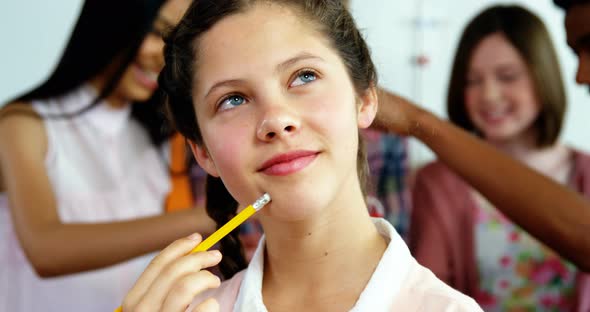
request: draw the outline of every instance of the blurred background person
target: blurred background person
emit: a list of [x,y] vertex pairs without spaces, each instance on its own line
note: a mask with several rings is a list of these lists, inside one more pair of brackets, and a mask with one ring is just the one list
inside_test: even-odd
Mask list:
[[[479,136],[501,151],[554,180],[588,196],[590,189],[585,181],[590,180],[590,155],[557,142],[566,108],[565,92],[555,51],[546,28],[538,17],[519,6],[494,6],[480,13],[467,26],[461,38],[454,61],[447,102],[449,116],[453,123]],[[417,259],[450,285],[471,296],[487,311],[572,311],[578,298],[590,296],[583,285],[577,285],[579,270],[510,221],[478,192],[472,188],[443,163],[439,161],[426,166],[418,172],[413,193],[413,209],[411,223],[411,247]],[[497,172],[498,179],[511,179],[510,172]],[[585,311],[590,307],[578,307],[576,311]],[[481,166],[487,166],[486,162],[482,159]]]
[[3,107],[0,116],[0,241],[0,311],[103,311],[113,309],[113,302],[120,302],[151,257],[142,255],[158,250],[177,238],[197,231],[205,234],[213,230],[214,224],[206,215],[203,209],[190,209],[163,215],[165,201],[171,188],[169,168],[162,147],[170,135],[163,127],[163,118],[158,111],[157,76],[163,65],[163,34],[178,21],[189,4],[189,0],[145,1],[118,1],[86,0],[67,46],[55,70],[44,83]]
[[[398,93],[393,94],[383,90],[380,95],[380,109],[374,128],[400,134],[411,134],[407,139],[407,179],[411,185],[416,169],[437,157],[497,203],[502,202],[500,209],[510,218],[584,270],[590,270],[590,240],[582,237],[590,224],[590,211],[580,196],[564,188],[554,193],[555,184],[547,179],[538,180],[538,174],[533,174],[533,182],[521,188],[522,170],[502,170],[513,173],[513,179],[497,178],[498,166],[506,166],[506,156],[498,164],[496,157],[491,155],[488,148],[480,149],[480,141],[474,147],[471,135],[464,141],[465,135],[457,135],[455,130],[447,132],[446,125],[441,125],[439,118],[447,117],[445,103],[454,50],[465,25],[476,13],[491,5],[506,2],[497,0],[454,0],[448,3],[432,0],[419,0],[410,2],[373,0],[361,1],[352,0],[350,7],[369,44],[379,73],[381,87]],[[564,118],[560,141],[581,151],[590,151],[590,141],[586,138],[587,118],[590,114],[588,89],[576,85],[574,79],[565,79],[565,89],[568,100],[568,108]],[[518,3],[545,19],[554,41],[565,78],[575,76],[577,59],[567,45],[563,20],[566,10],[561,10],[550,0],[516,0],[511,3]],[[584,0],[557,1],[567,9],[567,19],[585,23],[579,16],[584,14]],[[434,114],[426,113],[420,109],[405,109],[404,100],[396,95],[401,94]],[[569,199],[559,201],[560,205],[567,205],[572,209],[555,212],[554,205],[546,205],[551,199],[565,197]],[[569,22],[568,35],[581,36],[585,31],[574,32],[585,28]],[[545,186],[553,190],[531,199],[527,190],[545,190]],[[483,161],[491,163],[491,169],[481,165]],[[530,170],[525,169],[525,177],[530,177]],[[510,169],[515,162],[509,158]],[[520,193],[513,193],[514,189],[522,189]]]

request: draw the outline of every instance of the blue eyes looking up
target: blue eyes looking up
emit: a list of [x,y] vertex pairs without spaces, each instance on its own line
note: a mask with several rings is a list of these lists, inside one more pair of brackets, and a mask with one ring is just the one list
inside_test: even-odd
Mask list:
[[293,81],[290,86],[292,87],[302,85],[316,80],[317,79],[316,75],[313,71],[309,70],[303,70],[305,71],[301,71]]
[[[245,97],[241,95],[237,94],[232,94],[222,99],[218,107],[218,110],[221,111],[234,108],[243,104],[247,101]],[[296,76],[290,84],[289,87],[295,87],[307,84],[316,80],[317,76],[315,72],[310,70],[301,70]]]
[[243,96],[237,94],[233,94],[226,97],[220,102],[218,109],[220,111],[226,110],[240,105],[244,103],[246,100]]
[[242,96],[236,95],[232,95],[226,100],[230,106],[238,106],[244,103],[245,101],[245,100]]

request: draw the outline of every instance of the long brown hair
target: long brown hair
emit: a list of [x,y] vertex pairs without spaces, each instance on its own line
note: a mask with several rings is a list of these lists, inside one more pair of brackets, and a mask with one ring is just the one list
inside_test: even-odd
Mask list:
[[[297,11],[303,18],[307,18],[320,31],[343,60],[358,96],[363,94],[376,84],[377,76],[366,44],[356,27],[353,19],[340,0],[200,0],[193,3],[177,26],[166,39],[165,54],[165,66],[159,78],[159,82],[163,89],[166,101],[166,109],[173,124],[186,138],[198,144],[203,144],[202,136],[197,121],[192,99],[191,92],[199,42],[199,38],[214,25],[225,17],[245,11],[261,2],[281,5]],[[225,188],[219,178],[207,177],[207,212],[220,227],[236,214],[238,205]],[[247,266],[236,230],[230,236],[221,241],[220,249],[224,256],[219,268],[226,279]],[[367,172],[366,153],[359,133],[359,148],[357,156],[357,165],[360,183],[364,189]]]
[[519,6],[493,6],[478,14],[466,27],[461,37],[453,64],[447,100],[447,108],[449,117],[452,122],[469,131],[474,131],[475,127],[467,114],[464,98],[464,94],[467,83],[467,74],[470,60],[475,49],[482,40],[492,34],[501,33],[518,52],[525,61],[529,72],[532,78],[536,95],[541,105],[541,111],[534,124],[537,130],[537,146],[542,147],[554,144],[560,133],[566,108],[566,95],[557,55],[548,32],[542,21],[534,14]]

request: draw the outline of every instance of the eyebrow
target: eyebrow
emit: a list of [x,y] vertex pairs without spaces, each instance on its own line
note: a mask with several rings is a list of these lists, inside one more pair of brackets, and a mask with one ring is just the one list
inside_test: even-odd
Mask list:
[[[304,60],[308,60],[313,59],[317,60],[324,61],[324,59],[320,57],[307,52],[302,52],[293,57],[286,60],[282,62],[276,66],[276,72],[280,72],[293,65]],[[220,87],[235,84],[244,81],[240,79],[232,79],[230,80],[226,80],[219,82],[215,83],[209,90],[205,96],[206,99],[215,89]]]
[[297,55],[277,65],[276,71],[278,72],[283,71],[287,68],[301,61],[306,60],[313,59],[323,61],[325,61],[320,57],[307,52],[302,52]]

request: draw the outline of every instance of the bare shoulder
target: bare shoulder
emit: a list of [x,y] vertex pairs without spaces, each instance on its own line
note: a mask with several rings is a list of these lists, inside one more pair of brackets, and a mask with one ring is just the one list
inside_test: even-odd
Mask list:
[[0,162],[10,154],[27,152],[26,155],[32,155],[28,152],[32,152],[40,157],[44,156],[47,144],[46,133],[42,118],[34,110],[30,104],[23,102],[15,102],[6,105],[0,109]]
[[0,119],[4,119],[6,117],[14,115],[25,115],[40,117],[34,110],[29,102],[19,102],[15,102],[9,103],[0,108]]
[[3,167],[12,165],[14,161],[23,158],[32,157],[38,160],[42,160],[45,154],[47,144],[45,130],[41,118],[33,109],[29,103],[19,102],[14,102],[6,105],[0,109],[0,192],[5,191],[6,187],[3,176]]
[[19,133],[23,130],[27,130],[24,132],[33,133],[40,130],[44,130],[42,117],[33,109],[29,103],[23,102],[14,102],[6,105],[0,109],[0,135],[3,137],[17,135],[25,135],[28,133]]

